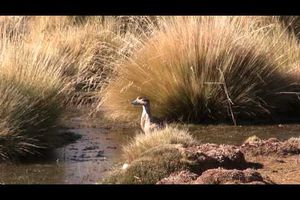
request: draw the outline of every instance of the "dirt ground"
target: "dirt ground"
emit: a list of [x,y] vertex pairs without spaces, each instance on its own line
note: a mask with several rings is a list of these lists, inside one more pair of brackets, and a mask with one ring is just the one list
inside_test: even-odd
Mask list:
[[[200,172],[190,171],[184,171],[173,173],[168,177],[160,180],[157,184],[300,184],[300,138],[291,138],[282,142],[275,138],[270,138],[266,140],[262,140],[256,137],[251,137],[240,146],[225,145],[207,144],[203,144],[196,146],[186,148],[185,150],[192,153],[198,162],[203,161],[198,165],[204,167],[202,166],[209,164],[211,160],[215,160],[218,162],[211,162],[216,165],[210,165]],[[201,161],[202,154],[206,154]]]
[[300,155],[278,156],[251,156],[247,155],[249,156],[245,156],[246,160],[253,162],[259,163],[263,164],[263,168],[256,170],[259,172],[264,176],[268,176],[271,180],[277,184],[300,184]]

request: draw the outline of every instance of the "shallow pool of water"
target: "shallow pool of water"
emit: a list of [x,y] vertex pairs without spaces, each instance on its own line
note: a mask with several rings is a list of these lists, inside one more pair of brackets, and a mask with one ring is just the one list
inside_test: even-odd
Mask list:
[[[7,184],[41,184],[45,183],[50,184],[92,184],[99,182],[121,158],[121,146],[129,140],[135,134],[137,129],[127,128],[107,128],[95,127],[90,123],[78,118],[72,118],[70,127],[65,130],[81,135],[81,138],[70,144],[56,150],[48,155],[46,159],[32,163],[22,164],[0,164],[0,183]],[[263,138],[275,137],[283,140],[292,137],[300,137],[300,124],[285,124],[281,125],[267,125],[245,126],[217,125],[188,125],[189,131],[200,141],[204,143],[208,142],[215,143],[223,143],[239,145],[248,137],[254,135]]]
[[61,130],[81,135],[81,138],[72,143],[57,149],[53,152],[49,153],[46,158],[32,163],[12,164],[0,164],[0,183],[9,184],[69,184],[90,184],[99,182],[110,169],[120,160],[121,152],[121,145],[128,140],[136,132],[131,129],[127,129],[123,128],[120,132],[113,129],[100,128],[86,122],[78,118],[72,118],[71,128]]
[[300,137],[300,124],[278,124],[274,125],[247,125],[243,126],[221,125],[189,125],[188,128],[191,133],[201,142],[206,143],[210,142],[211,143],[215,143],[220,144],[224,143],[227,144],[240,145],[249,137],[255,135],[261,139],[265,139],[273,137],[280,139],[278,140],[283,140],[287,139],[291,137]]

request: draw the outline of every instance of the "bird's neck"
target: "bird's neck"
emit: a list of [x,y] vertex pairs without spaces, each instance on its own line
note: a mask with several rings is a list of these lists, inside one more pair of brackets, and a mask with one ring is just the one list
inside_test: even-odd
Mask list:
[[141,118],[141,127],[144,132],[147,132],[147,127],[149,128],[151,121],[150,105],[143,105],[143,110]]
[[148,116],[150,120],[151,116],[150,107],[150,104],[146,104],[148,105],[143,105],[143,109],[142,116]]

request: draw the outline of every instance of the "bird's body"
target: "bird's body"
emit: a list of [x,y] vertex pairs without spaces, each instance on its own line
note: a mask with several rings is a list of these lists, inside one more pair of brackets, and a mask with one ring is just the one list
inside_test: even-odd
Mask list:
[[145,133],[150,132],[163,128],[163,124],[153,118],[150,111],[150,102],[147,98],[143,97],[136,97],[138,98],[131,102],[134,105],[142,105],[143,109],[140,124],[142,129]]

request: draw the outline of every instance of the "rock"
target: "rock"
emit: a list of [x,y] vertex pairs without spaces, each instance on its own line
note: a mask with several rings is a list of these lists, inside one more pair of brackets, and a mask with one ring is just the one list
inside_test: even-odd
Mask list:
[[190,160],[194,161],[195,163],[194,167],[195,166],[197,168],[194,168],[193,172],[200,174],[204,171],[208,169],[221,167],[229,169],[237,168],[238,169],[246,169],[249,164],[245,159],[243,154],[238,147],[231,145],[204,144],[196,146],[185,148],[186,157]]
[[91,156],[84,154],[82,154],[78,157],[81,158],[91,158]]
[[300,138],[290,138],[290,139],[283,142],[282,142],[275,138],[269,138],[271,139],[264,140],[260,140],[252,141],[251,143],[247,142],[241,145],[241,151],[245,154],[256,156],[259,155],[276,155],[280,156],[289,155],[295,155],[300,154]]
[[156,183],[159,184],[191,184],[192,181],[196,180],[199,175],[196,174],[188,171],[186,170],[178,172],[177,172],[170,175],[169,177],[165,178]]
[[285,161],[283,160],[277,159],[273,160],[278,163],[285,163]]
[[281,147],[280,150],[281,151],[283,155],[295,155],[300,154],[300,138],[293,138],[295,137],[291,138],[283,142]]
[[117,147],[115,146],[107,146],[107,149],[117,149]]
[[233,169],[229,170],[220,168],[216,169],[211,169],[204,172],[196,180],[191,183],[196,184],[265,184],[272,183],[268,180],[265,180],[261,175],[260,173],[252,169],[241,170]]
[[126,170],[129,166],[129,164],[128,163],[124,163],[122,166],[122,170]]
[[104,157],[104,151],[102,150],[103,151],[98,151],[98,154],[97,152],[96,157]]
[[94,150],[99,148],[100,147],[93,145],[95,146],[90,146],[86,147],[83,149],[84,151],[89,150]]

